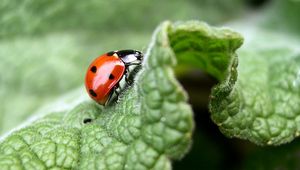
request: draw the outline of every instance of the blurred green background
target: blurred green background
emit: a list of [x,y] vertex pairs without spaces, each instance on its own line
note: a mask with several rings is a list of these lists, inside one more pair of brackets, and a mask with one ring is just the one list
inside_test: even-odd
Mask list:
[[[63,1],[43,0],[25,0],[21,1],[13,0],[0,0],[0,95],[1,99],[0,108],[0,136],[12,129],[28,118],[43,105],[53,102],[58,98],[74,91],[83,91],[83,82],[86,68],[93,59],[99,55],[108,51],[120,49],[134,49],[145,51],[153,31],[158,24],[165,20],[175,21],[180,20],[200,20],[216,26],[229,26],[236,23],[241,25],[246,24],[250,25],[248,18],[255,18],[259,21],[252,26],[254,27],[281,32],[287,32],[298,37],[300,26],[299,18],[300,4],[297,0],[169,0],[162,1],[158,0],[113,0],[109,1],[89,0],[83,1],[67,0]],[[200,71],[187,74],[179,74],[179,79],[190,94],[190,101],[195,112],[196,128],[194,135],[194,142],[190,152],[184,159],[174,162],[174,169],[300,169],[300,165],[294,157],[298,155],[300,160],[299,139],[290,144],[279,147],[262,148],[248,142],[235,139],[229,139],[223,136],[212,122],[207,109],[208,98],[211,87],[218,82],[208,75]],[[244,30],[235,30],[242,33]]]

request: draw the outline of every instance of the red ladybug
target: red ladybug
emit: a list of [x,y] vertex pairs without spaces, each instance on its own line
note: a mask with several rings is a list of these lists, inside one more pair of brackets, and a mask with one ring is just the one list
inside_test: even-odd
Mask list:
[[86,89],[90,97],[97,102],[102,105],[106,105],[110,99],[114,92],[118,95],[117,88],[119,88],[119,83],[124,75],[128,84],[129,66],[134,65],[140,65],[143,57],[143,55],[141,52],[134,50],[121,50],[119,51],[113,51],[102,55],[94,60],[89,67],[86,74],[85,83]]

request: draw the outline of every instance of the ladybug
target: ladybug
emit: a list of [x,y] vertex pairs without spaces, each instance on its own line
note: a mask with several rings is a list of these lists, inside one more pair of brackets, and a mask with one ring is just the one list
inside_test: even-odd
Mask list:
[[140,65],[144,55],[140,52],[135,50],[120,50],[118,51],[112,51],[102,55],[97,58],[92,62],[88,68],[85,79],[85,83],[86,89],[90,97],[98,103],[102,105],[106,105],[109,101],[114,93],[118,96],[119,92],[117,91],[120,82],[125,75],[125,82],[129,85],[129,71],[130,73],[129,67],[133,65]]

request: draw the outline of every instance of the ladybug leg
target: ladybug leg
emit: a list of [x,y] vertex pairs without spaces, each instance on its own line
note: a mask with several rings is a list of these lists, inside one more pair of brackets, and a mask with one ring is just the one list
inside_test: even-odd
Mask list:
[[130,74],[129,76],[129,68],[128,66],[125,70],[125,80],[127,85],[130,85],[131,84],[131,80],[129,78]]
[[104,104],[106,105],[110,105],[111,103],[111,101],[115,101],[113,100],[118,99],[120,93],[119,89],[120,91],[119,84],[118,82],[113,88],[110,94],[106,103]]
[[118,97],[120,93],[119,90],[119,83],[117,83],[114,87],[114,91],[116,95],[116,97]]
[[109,105],[111,100],[112,100],[113,93],[112,91],[109,95],[109,96],[107,100],[104,105]]
[[[126,68],[124,73],[125,77],[125,81],[127,85],[131,85],[132,83],[133,77],[137,71],[138,70],[140,69],[141,63],[133,63],[126,65]],[[131,72],[129,69],[130,66],[137,66],[135,67],[134,68]]]

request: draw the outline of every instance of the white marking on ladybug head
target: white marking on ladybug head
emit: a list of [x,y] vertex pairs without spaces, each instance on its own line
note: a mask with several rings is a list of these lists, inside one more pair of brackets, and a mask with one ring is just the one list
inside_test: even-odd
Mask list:
[[113,55],[115,58],[119,58],[117,54],[118,53],[114,53]]
[[136,61],[137,61],[137,56],[136,58],[135,54],[128,54],[130,55],[126,55],[121,58],[123,62],[127,64],[128,62],[128,64],[133,63]]

